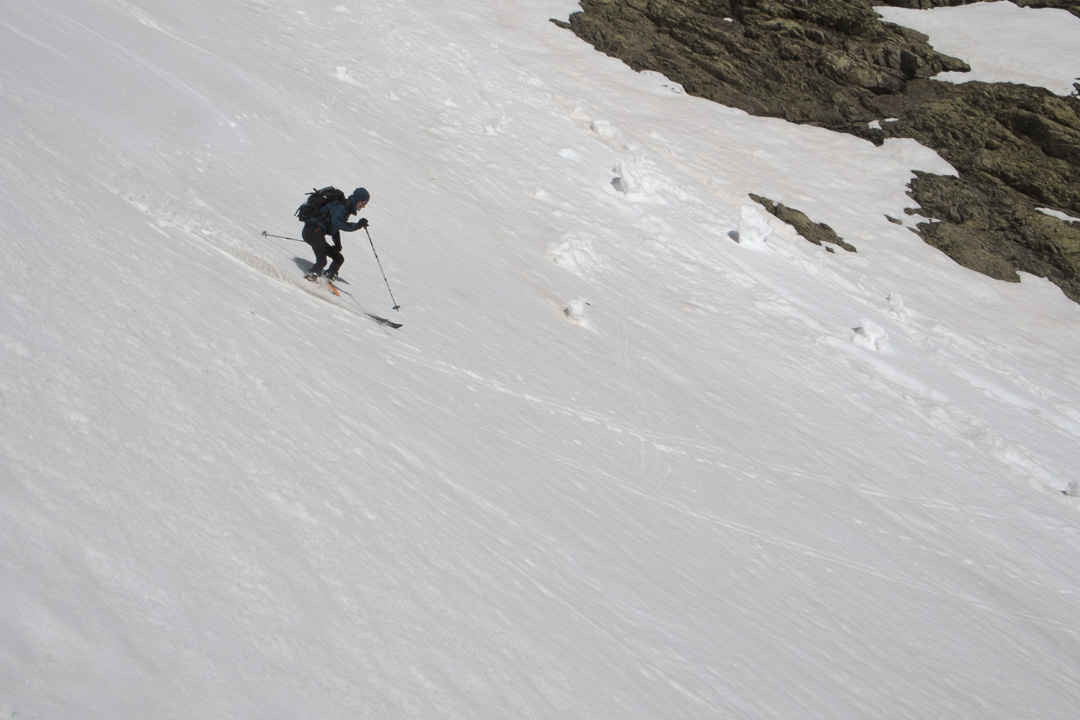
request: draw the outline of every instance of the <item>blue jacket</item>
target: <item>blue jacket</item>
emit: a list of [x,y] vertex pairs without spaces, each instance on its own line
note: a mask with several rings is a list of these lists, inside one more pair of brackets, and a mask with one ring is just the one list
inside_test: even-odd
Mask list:
[[308,220],[306,224],[316,224],[323,228],[326,234],[336,235],[342,231],[352,232],[365,226],[357,222],[350,222],[346,219],[356,212],[356,205],[348,200],[340,202],[333,202],[326,206],[319,215]]

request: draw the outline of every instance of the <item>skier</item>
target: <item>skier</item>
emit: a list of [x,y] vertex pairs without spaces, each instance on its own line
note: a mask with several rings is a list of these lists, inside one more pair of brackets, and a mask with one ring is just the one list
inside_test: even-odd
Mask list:
[[[367,205],[370,199],[370,193],[365,188],[356,188],[350,196],[344,199],[330,202],[317,214],[306,221],[302,233],[303,240],[312,247],[315,254],[315,263],[305,276],[308,280],[314,280],[322,274],[328,257],[333,261],[324,276],[331,282],[337,278],[337,274],[344,262],[340,235],[341,231],[351,232],[368,226],[367,218],[361,218],[355,222],[349,222],[347,218],[357,213]],[[333,240],[333,246],[326,241],[328,234]]]

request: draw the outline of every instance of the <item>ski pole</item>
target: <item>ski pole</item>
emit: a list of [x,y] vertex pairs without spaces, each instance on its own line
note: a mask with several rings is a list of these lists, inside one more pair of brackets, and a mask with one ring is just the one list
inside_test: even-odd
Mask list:
[[381,273],[388,289],[392,302],[394,302],[393,309],[398,312],[400,307],[396,302],[391,289],[384,270],[383,269],[376,250],[367,227],[365,227],[365,232],[367,235]]
[[283,239],[300,242],[306,242],[303,240],[299,239],[285,236],[270,234],[265,230],[260,234],[264,237]]

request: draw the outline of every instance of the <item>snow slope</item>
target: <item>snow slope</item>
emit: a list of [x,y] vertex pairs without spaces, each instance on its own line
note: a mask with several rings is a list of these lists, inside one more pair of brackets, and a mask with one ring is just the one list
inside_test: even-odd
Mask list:
[[[4,218],[0,321],[0,718],[400,717],[520,718],[1073,717],[1080,700],[1077,498],[1065,495],[1080,460],[1080,309],[1044,279],[1006,285],[961,269],[913,235],[904,188],[913,168],[949,172],[940,158],[913,143],[871,144],[707,104],[655,74],[636,74],[547,22],[573,11],[570,2],[505,3],[97,0],[15,0],[0,6],[0,217]],[[307,189],[329,183],[369,187],[371,233],[402,312],[395,314],[364,235],[345,237],[349,300],[325,303],[298,280],[306,246],[259,233],[298,234],[291,214]],[[750,191],[801,209],[858,247],[857,255],[812,246],[749,202]],[[405,323],[392,332],[356,314],[357,305]]]

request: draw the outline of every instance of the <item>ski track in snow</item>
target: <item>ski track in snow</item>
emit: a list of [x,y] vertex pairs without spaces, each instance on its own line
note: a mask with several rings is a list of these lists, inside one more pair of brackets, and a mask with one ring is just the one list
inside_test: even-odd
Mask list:
[[[1044,279],[1004,285],[959,268],[912,234],[905,185],[914,169],[953,172],[939,157],[912,142],[870,143],[709,105],[655,73],[636,74],[546,21],[575,10],[571,3],[337,3],[116,0],[74,5],[51,0],[0,8],[0,182],[6,255],[0,309],[0,717],[277,717],[1071,717],[1079,701],[1075,497],[1064,495],[1080,458],[1080,311]],[[407,326],[391,334],[358,314],[391,304],[363,233],[344,235],[349,298],[335,299],[305,281],[294,259],[308,248],[257,233],[298,234],[292,211],[313,184],[371,188],[367,218]],[[832,225],[859,253],[815,248],[751,201],[757,192]],[[64,198],[60,221],[40,198]]]

